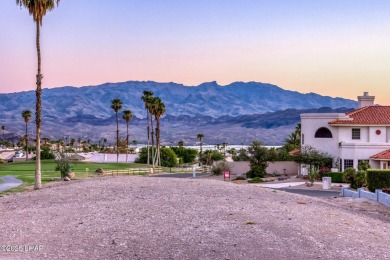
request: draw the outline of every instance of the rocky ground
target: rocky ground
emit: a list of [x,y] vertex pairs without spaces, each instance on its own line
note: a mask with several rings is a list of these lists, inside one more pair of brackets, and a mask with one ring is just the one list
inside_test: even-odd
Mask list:
[[319,199],[245,184],[239,184],[209,179],[184,179],[131,176],[118,176],[50,184],[41,190],[10,195],[0,198],[1,225],[0,240],[0,259],[315,259],[390,259],[389,237],[390,209],[371,201],[346,198]]

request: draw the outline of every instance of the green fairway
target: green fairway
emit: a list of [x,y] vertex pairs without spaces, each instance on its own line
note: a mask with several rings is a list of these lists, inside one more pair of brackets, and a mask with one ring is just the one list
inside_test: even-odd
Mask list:
[[[25,190],[25,188],[34,184],[35,176],[35,161],[30,161],[28,162],[21,162],[0,164],[0,177],[2,176],[13,175],[18,177],[16,178],[23,180],[24,184],[18,187],[12,189],[6,192],[17,192]],[[98,175],[94,172],[99,168],[102,168],[105,172],[109,172],[113,170],[118,170],[132,168],[148,168],[148,166],[143,164],[115,163],[94,163],[84,162],[74,161],[76,162],[71,162],[72,166],[71,172],[75,172],[77,180],[78,179],[89,177],[95,177]],[[46,183],[52,181],[57,181],[61,180],[59,171],[55,171],[56,166],[56,162],[53,160],[49,160],[41,162],[42,183]]]

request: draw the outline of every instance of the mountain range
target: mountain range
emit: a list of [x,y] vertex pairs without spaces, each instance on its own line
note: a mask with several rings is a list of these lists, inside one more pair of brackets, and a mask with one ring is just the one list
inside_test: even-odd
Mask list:
[[[299,121],[299,114],[311,112],[344,112],[355,108],[357,103],[351,100],[318,95],[314,93],[304,94],[298,92],[286,90],[274,85],[255,82],[236,82],[222,87],[215,82],[204,83],[197,86],[186,86],[174,83],[161,83],[149,81],[129,81],[120,83],[108,83],[97,86],[75,87],[63,87],[43,90],[42,116],[43,114],[42,135],[57,138],[68,136],[72,138],[83,138],[95,140],[106,138],[113,143],[115,134],[115,115],[111,107],[111,99],[120,98],[123,102],[123,108],[132,110],[134,117],[130,124],[131,140],[135,139],[143,143],[146,139],[146,126],[144,105],[141,99],[143,90],[149,90],[162,99],[166,106],[166,113],[162,120],[162,143],[167,144],[176,144],[182,139],[188,144],[196,144],[196,135],[202,132],[205,136],[204,143],[213,144],[227,142],[231,144],[248,143],[259,138],[264,144],[273,145],[281,144],[286,136],[291,132]],[[35,102],[35,91],[30,91],[7,94],[0,94],[0,125],[6,125],[7,133],[24,134],[24,122],[21,116],[22,110],[29,109],[34,112]],[[121,120],[121,135],[125,136],[125,123]],[[32,118],[30,128],[34,128]]]

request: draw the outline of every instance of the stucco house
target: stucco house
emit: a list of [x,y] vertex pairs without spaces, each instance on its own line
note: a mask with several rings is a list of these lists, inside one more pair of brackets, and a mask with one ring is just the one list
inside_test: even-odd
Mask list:
[[349,167],[357,168],[360,161],[368,161],[372,168],[385,169],[390,168],[390,106],[384,106],[374,105],[375,96],[369,96],[367,91],[363,96],[358,96],[358,109],[345,113],[313,113],[301,114],[301,145],[310,145],[316,149],[327,153],[331,155],[337,163],[340,171],[342,171]]

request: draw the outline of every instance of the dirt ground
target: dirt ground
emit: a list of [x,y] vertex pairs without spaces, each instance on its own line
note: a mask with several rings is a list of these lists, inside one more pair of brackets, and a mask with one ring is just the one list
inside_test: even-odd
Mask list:
[[0,238],[1,244],[0,259],[315,259],[390,259],[389,242],[390,209],[371,201],[346,198],[320,199],[244,184],[239,184],[208,179],[185,179],[130,176],[118,176],[51,184],[45,186],[42,190],[10,195],[0,198],[1,226]]

